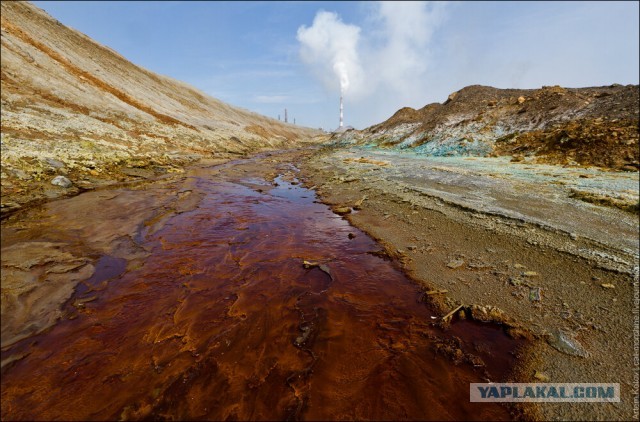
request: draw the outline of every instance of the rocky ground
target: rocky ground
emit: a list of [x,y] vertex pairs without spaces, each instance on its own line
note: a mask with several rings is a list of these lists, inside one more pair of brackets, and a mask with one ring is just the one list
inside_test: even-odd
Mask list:
[[639,85],[624,86],[615,84],[610,86],[583,88],[543,87],[539,89],[500,89],[478,85],[466,87],[451,94],[446,102],[429,104],[421,109],[402,108],[386,121],[360,131],[350,131],[334,135],[334,142],[343,145],[365,145],[396,150],[405,150],[432,156],[510,156],[515,161],[582,166],[593,166],[628,171],[637,171],[640,165],[638,139]]
[[27,204],[67,195],[106,184],[180,171],[183,166],[201,159],[230,159],[258,150],[291,147],[319,135],[318,131],[278,121],[227,104],[208,96],[181,82],[154,73],[133,64],[112,50],[65,26],[28,2],[2,2],[1,29],[1,93],[2,97],[1,152],[2,214],[7,214]]
[[508,159],[448,159],[357,149],[328,149],[300,166],[309,186],[314,186],[325,202],[384,245],[389,256],[398,260],[409,274],[433,293],[430,297],[443,314],[462,306],[456,317],[501,321],[512,336],[529,338],[535,346],[520,366],[520,382],[620,382],[622,394],[622,403],[542,405],[528,411],[528,418],[551,420],[628,420],[632,418],[633,352],[634,345],[632,340],[634,283],[638,284],[638,222],[636,213],[605,205],[597,205],[571,197],[572,190],[587,189],[579,181],[598,186],[608,197],[630,195],[630,203],[637,202],[638,174],[510,163]]

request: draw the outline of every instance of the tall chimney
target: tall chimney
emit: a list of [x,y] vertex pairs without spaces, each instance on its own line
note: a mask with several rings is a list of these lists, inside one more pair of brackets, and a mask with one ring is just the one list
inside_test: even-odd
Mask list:
[[343,126],[343,98],[341,94],[340,99],[340,120],[339,127],[342,128]]
[[284,112],[284,122],[287,123],[288,121],[287,109],[285,107]]

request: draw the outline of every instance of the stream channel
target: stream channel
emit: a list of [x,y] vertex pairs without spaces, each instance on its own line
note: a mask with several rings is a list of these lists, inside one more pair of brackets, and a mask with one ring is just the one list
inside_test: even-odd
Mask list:
[[436,325],[437,318],[424,299],[424,289],[408,278],[384,254],[380,245],[333,212],[296,178],[297,169],[281,154],[263,154],[253,158],[189,170],[183,174],[135,186],[123,186],[89,192],[47,204],[2,223],[2,246],[10,260],[12,251],[52,248],[88,260],[92,276],[78,281],[56,307],[54,293],[33,296],[39,288],[60,279],[60,272],[42,270],[53,264],[43,257],[36,266],[3,261],[3,298],[21,274],[32,274],[38,284],[13,300],[16,314],[24,313],[23,320],[3,322],[2,419],[94,420],[98,419],[259,420],[286,419],[319,420],[371,419],[382,420],[502,420],[511,418],[508,409],[495,403],[469,403],[469,383],[507,380],[521,344],[505,335],[499,326],[457,319],[446,331]]

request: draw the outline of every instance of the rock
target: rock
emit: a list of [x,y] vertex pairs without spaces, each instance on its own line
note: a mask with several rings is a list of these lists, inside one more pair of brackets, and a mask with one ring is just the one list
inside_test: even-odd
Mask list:
[[64,176],[57,176],[51,180],[51,184],[65,188],[69,188],[73,186],[73,184],[69,179]]
[[417,246],[413,245],[409,245],[408,247],[407,245],[407,249],[411,251],[417,249]]
[[472,305],[470,309],[471,318],[478,321],[485,322],[506,322],[508,319],[502,310],[496,307],[492,306],[488,306]]
[[347,207],[337,207],[332,210],[337,214],[342,215],[343,215],[351,213],[351,208]]
[[76,307],[77,309],[81,309],[86,307],[86,303],[93,301],[97,299],[97,295],[93,295],[93,296],[86,298],[80,299],[76,299],[72,304],[72,306]]
[[451,261],[448,263],[447,262],[447,267],[454,269],[461,267],[465,263],[464,260],[460,259],[456,259]]
[[480,270],[483,269],[496,269],[492,265],[481,261],[475,261],[477,262],[469,263],[468,266],[469,268],[474,269]]
[[540,372],[536,370],[534,373],[534,378],[542,382],[548,382],[550,379],[548,375],[542,372]]
[[66,165],[62,162],[58,160],[50,158],[46,158],[45,161],[46,163],[52,167],[57,169],[66,167],[64,166]]
[[0,209],[1,213],[10,212],[18,209],[22,207],[17,203],[15,202],[4,202],[0,204]]
[[448,97],[444,104],[446,104],[454,100],[456,97],[458,93],[457,91],[452,93],[448,96]]
[[530,288],[529,295],[529,300],[533,302],[535,301],[540,302],[541,300],[541,289],[540,287],[536,287],[534,288]]
[[305,343],[309,337],[309,336],[311,332],[311,327],[306,326],[301,328],[302,331],[302,335],[297,337],[295,341],[294,340],[295,345],[299,347]]
[[614,289],[615,287],[615,285],[608,283],[605,283],[601,284],[601,287],[608,289]]
[[525,97],[521,96],[519,98],[518,96],[517,102],[518,104],[522,104],[526,101]]
[[509,279],[509,283],[513,286],[518,286],[522,285],[523,281],[520,279],[516,277],[510,277]]
[[24,180],[30,180],[33,178],[24,171],[19,169],[13,169],[11,170],[10,170],[14,175],[16,177],[19,179]]
[[570,355],[584,358],[589,357],[589,353],[584,348],[575,338],[573,334],[560,329],[561,330],[555,330],[547,336],[547,341],[552,347],[561,352]]
[[364,201],[365,199],[366,201],[366,196],[363,196],[362,198],[354,203],[353,209],[356,210],[360,210],[362,209],[362,205]]
[[523,276],[528,277],[537,277],[539,274],[537,272],[533,271],[526,271],[522,273]]
[[513,162],[520,162],[524,161],[524,155],[520,154],[514,154],[511,159],[510,161]]
[[349,239],[352,239],[356,237],[356,235],[352,233],[349,233],[348,236]]
[[311,262],[304,260],[303,261],[303,267],[307,269],[312,268],[314,268],[318,266],[320,264],[312,262]]
[[153,170],[144,168],[133,167],[131,168],[122,168],[121,171],[124,174],[129,176],[145,178],[146,179],[151,178],[155,175]]
[[425,295],[429,296],[433,295],[444,294],[448,293],[448,290],[444,289],[438,289],[434,290],[429,290],[425,292]]

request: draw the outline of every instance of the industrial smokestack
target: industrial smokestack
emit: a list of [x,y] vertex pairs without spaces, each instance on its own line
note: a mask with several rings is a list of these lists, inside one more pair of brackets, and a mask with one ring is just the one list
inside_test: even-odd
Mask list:
[[339,128],[342,128],[343,126],[343,98],[341,94],[340,99],[340,117]]

